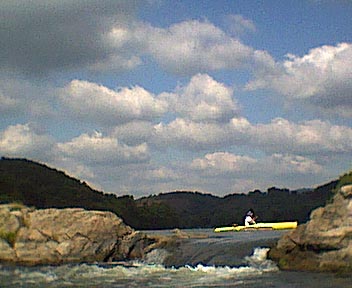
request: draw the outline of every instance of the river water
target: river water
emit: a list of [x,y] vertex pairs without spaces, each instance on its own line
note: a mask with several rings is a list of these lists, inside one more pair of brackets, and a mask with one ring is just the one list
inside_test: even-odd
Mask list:
[[[173,251],[154,250],[144,262],[128,262],[66,265],[54,266],[26,267],[0,265],[0,287],[110,287],[252,287],[351,287],[352,276],[338,276],[333,274],[323,273],[295,272],[280,271],[274,263],[266,258],[268,248],[286,231],[262,231],[215,233],[207,228],[198,230],[182,230],[193,237],[186,239]],[[147,231],[151,234],[172,234],[172,231]]]

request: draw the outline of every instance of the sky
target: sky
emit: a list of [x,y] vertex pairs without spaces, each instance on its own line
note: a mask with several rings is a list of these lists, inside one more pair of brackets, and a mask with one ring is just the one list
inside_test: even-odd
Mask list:
[[283,0],[255,1],[221,0],[217,1],[157,0],[35,0],[31,1],[1,0],[0,6],[0,156],[27,158],[61,170],[103,192],[139,197],[173,191],[198,191],[219,196],[275,187],[294,189],[315,187],[335,179],[351,170],[352,138],[352,0]]

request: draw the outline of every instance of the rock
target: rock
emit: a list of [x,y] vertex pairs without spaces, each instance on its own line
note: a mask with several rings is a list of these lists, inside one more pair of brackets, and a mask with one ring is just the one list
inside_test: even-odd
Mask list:
[[191,232],[193,233],[183,231],[177,228],[172,230],[173,236],[174,237],[180,239],[200,239],[207,238],[210,237],[206,234],[204,233],[197,233]]
[[147,245],[155,244],[156,240],[136,231],[124,224],[122,220],[111,212],[93,211],[88,211],[78,208],[34,210],[24,206],[0,205],[0,262],[28,265],[72,263],[79,262],[97,262],[134,259],[135,258],[143,258]]
[[317,209],[312,212],[310,216],[310,220],[306,224],[300,225],[289,233],[282,236],[275,247],[269,251],[269,258],[277,262],[280,268],[286,270],[316,271],[323,272],[348,272],[352,271],[352,185],[348,185],[342,187],[334,197],[333,202]]
[[16,256],[15,252],[8,242],[6,240],[0,239],[0,247],[1,259],[5,262],[11,262]]

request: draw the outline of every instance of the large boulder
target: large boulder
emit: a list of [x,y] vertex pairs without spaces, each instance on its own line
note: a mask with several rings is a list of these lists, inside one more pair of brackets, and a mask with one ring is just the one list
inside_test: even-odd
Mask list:
[[79,208],[37,210],[19,205],[0,205],[0,262],[28,265],[73,263],[78,262],[96,262],[122,260],[134,258],[143,258],[145,247],[156,241],[143,234],[135,231],[130,227],[124,224],[122,220],[111,212],[89,211]]
[[269,257],[278,263],[280,268],[286,270],[297,270],[329,272],[348,272],[352,271],[352,185],[347,185],[342,187],[334,197],[332,203],[328,204],[313,211],[310,216],[310,220],[306,224],[300,225],[296,229],[285,235],[279,240],[276,247],[270,250]]

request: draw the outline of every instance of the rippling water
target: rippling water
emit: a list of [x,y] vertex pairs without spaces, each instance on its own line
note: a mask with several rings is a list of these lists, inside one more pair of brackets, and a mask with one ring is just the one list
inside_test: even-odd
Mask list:
[[[27,267],[0,266],[0,287],[351,287],[352,277],[338,277],[331,274],[279,271],[276,265],[271,261],[266,259],[266,254],[268,250],[265,246],[275,240],[281,235],[282,231],[270,231],[214,234],[211,230],[190,230],[186,232],[201,233],[209,238],[199,239],[189,239],[184,241],[181,246],[170,253],[162,250],[156,250],[151,253],[145,262],[135,262],[67,265],[55,266]],[[169,233],[169,231],[155,231],[152,233]],[[166,260],[170,262],[165,264]]]

